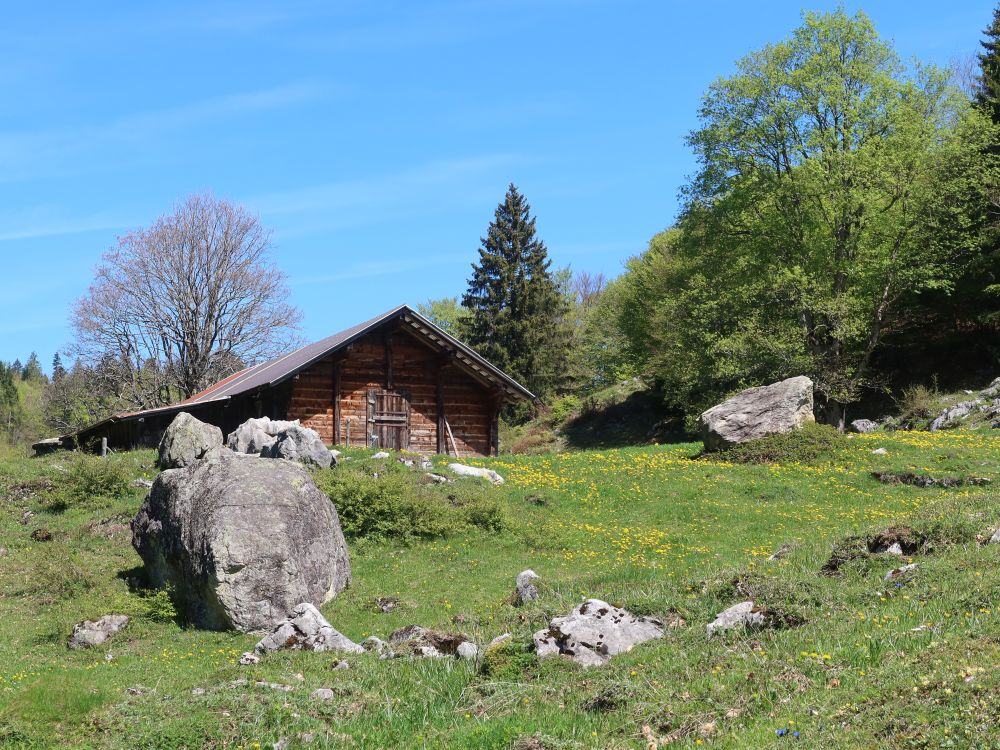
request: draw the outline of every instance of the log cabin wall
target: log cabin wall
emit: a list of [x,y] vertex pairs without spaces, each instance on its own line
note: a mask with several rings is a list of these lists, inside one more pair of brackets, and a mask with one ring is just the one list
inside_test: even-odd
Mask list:
[[368,445],[369,390],[385,389],[408,394],[410,407],[409,449],[421,453],[454,453],[450,438],[439,417],[439,399],[461,456],[496,454],[495,421],[498,405],[489,389],[453,365],[441,355],[406,332],[390,330],[371,334],[355,342],[348,350],[334,353],[301,372],[294,381],[287,416],[318,432],[327,444],[359,446]]

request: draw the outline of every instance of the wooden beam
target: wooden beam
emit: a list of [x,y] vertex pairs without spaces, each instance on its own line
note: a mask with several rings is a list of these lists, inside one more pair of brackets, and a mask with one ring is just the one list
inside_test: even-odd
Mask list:
[[387,334],[384,339],[385,345],[386,373],[386,390],[393,390],[393,345],[392,347],[393,339],[392,334]]
[[436,390],[437,424],[436,435],[437,441],[436,452],[440,455],[447,454],[447,446],[445,433],[446,429],[443,374],[447,364],[443,363],[438,366],[436,373]]

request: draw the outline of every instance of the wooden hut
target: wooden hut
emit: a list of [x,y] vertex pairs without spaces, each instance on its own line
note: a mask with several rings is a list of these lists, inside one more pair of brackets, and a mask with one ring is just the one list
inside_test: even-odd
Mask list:
[[105,437],[110,448],[123,449],[155,446],[175,414],[185,410],[201,420],[219,426],[226,435],[251,416],[296,420],[317,431],[328,444],[468,456],[496,455],[498,451],[498,415],[505,401],[535,398],[526,388],[408,306],[400,306],[382,315],[276,359],[238,372],[183,402],[166,407],[118,415],[62,439],[64,443],[93,447]]

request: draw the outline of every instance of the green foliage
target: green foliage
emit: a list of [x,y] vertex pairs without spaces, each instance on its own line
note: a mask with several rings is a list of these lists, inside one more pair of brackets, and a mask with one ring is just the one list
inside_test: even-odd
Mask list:
[[380,462],[374,466],[364,459],[343,463],[335,469],[316,473],[317,485],[329,496],[336,506],[343,531],[348,538],[371,540],[407,540],[440,538],[452,535],[469,526],[478,527],[490,532],[499,532],[510,526],[510,517],[505,507],[488,486],[479,481],[460,481],[444,486],[424,482],[421,474],[399,464]]
[[752,464],[763,464],[768,463],[785,464],[796,463],[809,464],[833,458],[838,450],[844,446],[846,438],[831,426],[812,423],[788,433],[773,435],[739,444],[713,455],[718,458],[735,463]]
[[465,329],[469,316],[469,311],[460,305],[457,296],[439,299],[433,299],[417,306],[418,312],[442,329],[453,336],[460,339],[464,337]]
[[509,682],[514,683],[523,681],[538,673],[538,661],[533,652],[532,647],[528,644],[511,640],[507,640],[487,650],[483,655],[480,668],[483,675],[499,682]]
[[827,14],[808,13],[790,37],[739,60],[737,74],[714,82],[703,97],[700,126],[689,138],[701,168],[685,191],[686,205],[676,231],[657,236],[644,256],[629,263],[617,319],[634,355],[660,380],[669,403],[694,413],[732,390],[804,373],[813,378],[830,422],[842,420],[842,407],[872,382],[871,357],[894,318],[900,296],[913,290],[950,289],[958,270],[978,251],[981,230],[973,208],[995,182],[996,164],[983,151],[993,129],[947,82],[943,71],[922,67],[909,74],[863,13],[851,17],[842,10]]
[[37,354],[32,352],[22,371],[21,378],[26,381],[45,381],[46,379],[41,367]]
[[468,325],[463,325],[468,343],[491,362],[509,373],[541,398],[559,390],[566,379],[567,349],[569,338],[566,328],[567,305],[550,270],[551,263],[545,245],[535,235],[535,220],[530,213],[530,206],[512,183],[503,201],[496,209],[494,219],[481,243],[478,260],[461,303],[469,312]]
[[128,495],[132,489],[132,481],[135,477],[135,468],[126,457],[114,455],[104,458],[87,454],[79,454],[71,464],[69,470],[69,480],[66,484],[64,496],[67,504],[104,503],[122,498]]
[[940,395],[936,387],[931,387],[921,384],[913,384],[904,387],[897,401],[897,406],[900,412],[899,418],[905,423],[911,423],[915,420],[926,420],[934,416],[940,400]]

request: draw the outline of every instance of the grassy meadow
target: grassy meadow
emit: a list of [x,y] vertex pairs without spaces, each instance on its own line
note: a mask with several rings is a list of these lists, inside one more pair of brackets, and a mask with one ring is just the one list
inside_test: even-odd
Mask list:
[[[322,609],[330,623],[356,641],[413,623],[467,634],[482,643],[508,631],[515,637],[476,665],[456,660],[380,660],[372,654],[348,656],[349,670],[333,670],[340,655],[278,652],[247,668],[236,663],[257,637],[190,629],[177,622],[167,592],[146,589],[127,526],[146,493],[130,480],[155,477],[152,451],[100,459],[62,454],[42,458],[0,457],[0,748],[347,748],[590,748],[709,747],[1000,747],[994,724],[1000,713],[1000,546],[981,543],[1000,525],[1000,440],[989,430],[897,433],[838,438],[816,455],[798,456],[793,448],[770,465],[701,458],[693,443],[481,460],[508,480],[497,489],[471,479],[427,489],[400,463],[379,471],[397,491],[423,493],[411,528],[349,535],[354,579],[352,587]],[[559,658],[538,662],[530,651],[531,633],[590,596],[673,621],[667,635],[587,672]],[[722,609],[749,597],[781,615],[787,627],[706,638],[705,625]],[[887,583],[882,576],[900,562],[851,538],[893,527],[916,540],[916,572]],[[74,623],[114,611],[132,616],[130,626],[102,648],[72,652],[65,644]],[[370,475],[380,463],[357,451],[350,461],[316,477],[330,493],[373,492]],[[993,486],[945,489],[879,484],[869,473],[883,470],[993,478]],[[517,609],[508,603],[516,574],[527,567],[541,575],[540,601]],[[846,560],[835,573],[821,572],[836,544]],[[321,703],[309,696],[318,687],[333,688],[336,698]],[[373,601],[391,595],[400,603],[384,614]],[[341,509],[346,521],[363,517],[365,509]],[[783,545],[788,554],[768,560]]]

